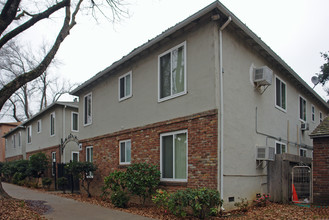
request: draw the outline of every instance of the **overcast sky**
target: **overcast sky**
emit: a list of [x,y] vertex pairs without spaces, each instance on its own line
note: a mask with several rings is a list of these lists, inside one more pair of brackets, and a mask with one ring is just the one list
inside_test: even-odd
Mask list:
[[[79,17],[79,22],[65,41],[60,50],[57,57],[64,63],[58,70],[73,82],[82,83],[124,56],[134,49],[201,9],[212,3],[212,0],[199,0],[195,1],[187,0],[132,0],[127,7],[131,15],[114,25],[102,19],[98,25],[88,17]],[[314,74],[319,72],[320,67],[325,61],[320,56],[320,52],[329,51],[329,0],[323,0],[228,0],[221,0],[223,4],[255,33],[309,84],[314,87],[310,80]],[[318,85],[315,89],[322,97],[326,98],[322,86]]]
[[[116,24],[100,19],[98,24],[89,16],[80,16],[76,19],[78,23],[73,29],[62,45],[56,57],[62,62],[57,71],[73,82],[82,83],[123,57],[134,49],[205,7],[213,2],[213,0],[124,0],[130,4],[126,6],[130,14],[129,18],[125,18]],[[324,61],[320,56],[320,52],[329,51],[329,0],[222,0],[221,2],[256,34],[312,87],[311,77],[318,73]],[[39,41],[52,39],[45,34],[44,39],[39,38],[40,28],[37,26],[29,32],[31,36]],[[317,85],[315,89],[323,98],[328,99],[321,85]],[[53,25],[62,24],[62,19],[59,15],[58,19],[52,19]],[[49,28],[52,24],[47,23],[47,34],[51,32]],[[65,97],[72,101],[72,98]]]

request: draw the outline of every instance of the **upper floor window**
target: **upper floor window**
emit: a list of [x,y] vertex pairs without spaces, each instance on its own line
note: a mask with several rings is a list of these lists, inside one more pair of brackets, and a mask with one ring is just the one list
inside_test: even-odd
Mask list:
[[286,144],[285,144],[281,142],[276,142],[276,149],[275,150],[276,154],[280,154],[288,152],[285,150],[287,150],[286,148]]
[[300,95],[299,100],[299,117],[302,121],[306,122],[306,100],[302,97]]
[[306,149],[300,148],[299,153],[300,151],[300,156],[305,157],[306,157],[306,151],[307,153]]
[[31,143],[32,139],[32,125],[29,125],[27,128],[27,143]]
[[71,117],[71,130],[77,132],[78,132],[78,113],[76,112],[72,112]]
[[187,166],[188,162],[187,153],[188,148],[187,139],[187,132],[186,130],[180,131],[162,134],[160,136],[160,161],[161,179],[171,181],[187,181],[187,175],[188,171]]
[[41,119],[37,121],[37,133],[41,133],[41,131],[42,127],[40,126],[42,126],[41,123]]
[[18,146],[21,147],[21,132],[19,132],[18,135]]
[[276,106],[281,109],[285,111],[286,109],[286,84],[281,80],[277,77],[276,78]]
[[15,133],[12,137],[12,145],[14,149],[16,146],[16,135]]
[[92,123],[92,94],[90,93],[85,96],[84,97],[84,125],[88,125]]
[[311,116],[312,122],[315,122],[315,108],[313,104],[311,107]]
[[322,112],[319,112],[319,118],[320,124],[323,120],[323,116]]
[[131,162],[131,140],[123,140],[125,141],[120,141],[119,146],[120,144],[120,164],[130,164]]
[[53,136],[55,135],[55,113],[54,112],[50,114],[50,135]]
[[159,101],[163,101],[186,93],[186,42],[185,42],[169,50],[162,54],[158,58],[158,78],[159,86],[158,84],[159,90],[158,95]]
[[130,72],[124,75],[119,78],[119,101],[121,101],[126,99],[132,96],[132,73],[130,70]]

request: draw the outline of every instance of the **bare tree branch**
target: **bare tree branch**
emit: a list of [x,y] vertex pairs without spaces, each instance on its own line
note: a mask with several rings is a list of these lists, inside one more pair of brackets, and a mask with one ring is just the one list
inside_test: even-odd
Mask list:
[[32,16],[32,18],[23,24],[19,26],[2,37],[0,41],[0,48],[10,40],[17,36],[19,34],[31,27],[36,23],[41,20],[47,18],[52,14],[62,8],[68,6],[69,8],[70,4],[70,0],[64,0],[54,5],[43,12]]
[[0,17],[0,34],[2,34],[15,18],[21,0],[8,0],[5,5],[1,12]]

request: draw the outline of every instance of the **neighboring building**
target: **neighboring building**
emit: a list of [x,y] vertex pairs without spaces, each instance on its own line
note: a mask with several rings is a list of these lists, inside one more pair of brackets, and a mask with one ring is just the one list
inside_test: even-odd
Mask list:
[[67,144],[66,147],[61,150],[62,144],[67,137],[71,134],[77,137],[78,133],[78,102],[57,102],[50,105],[35,115],[3,136],[6,138],[6,160],[8,161],[20,159],[28,159],[33,154],[41,151],[47,154],[53,160],[55,159],[58,163],[63,162],[68,162],[74,158],[78,157],[79,151],[78,143],[73,142]]
[[[96,75],[72,91],[72,95],[79,96],[79,109],[82,109],[79,120],[79,130],[82,146],[81,160],[90,159],[99,167],[94,174],[93,191],[99,192],[105,176],[115,169],[124,169],[132,163],[147,162],[158,165],[161,172],[161,184],[171,190],[188,187],[203,187],[218,188],[226,206],[232,206],[238,197],[243,198],[254,199],[257,193],[267,193],[269,189],[266,160],[274,156],[270,154],[262,155],[260,151],[292,154],[304,157],[312,157],[312,140],[307,136],[329,112],[328,104],[306,84],[294,71],[242,22],[220,3],[216,1],[133,51]],[[87,157],[88,152],[93,152],[92,157]]]
[[5,149],[6,143],[5,138],[2,138],[4,134],[5,134],[20,124],[20,122],[2,122],[4,123],[0,123],[0,138],[1,136],[0,145],[0,162],[4,162],[5,160]]
[[324,120],[310,135],[313,140],[314,147],[313,156],[313,202],[316,204],[329,206],[329,117],[324,119]]

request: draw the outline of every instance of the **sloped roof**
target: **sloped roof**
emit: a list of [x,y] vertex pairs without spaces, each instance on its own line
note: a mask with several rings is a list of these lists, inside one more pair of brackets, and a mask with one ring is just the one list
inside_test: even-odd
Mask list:
[[76,102],[55,102],[45,108],[41,111],[32,116],[31,118],[25,121],[21,124],[16,127],[4,135],[3,137],[7,137],[8,136],[12,133],[21,128],[25,128],[24,126],[35,119],[37,117],[41,115],[48,110],[53,108],[53,107],[58,105],[61,106],[67,106],[78,109],[78,103]]
[[104,78],[114,73],[119,68],[139,55],[141,55],[157,44],[166,39],[170,39],[170,36],[180,31],[183,31],[189,25],[197,24],[200,19],[205,16],[210,14],[210,17],[215,14],[220,14],[220,24],[223,24],[231,16],[232,21],[228,26],[228,28],[232,28],[246,43],[256,50],[268,61],[278,68],[281,73],[286,75],[296,86],[314,99],[319,104],[325,107],[329,113],[329,106],[309,85],[266,44],[253,32],[219,1],[216,1],[179,23],[163,32],[159,35],[137,48],[121,59],[115,62],[110,66],[101,71],[91,78],[70,92],[71,95],[79,96],[80,94],[94,86],[98,83],[104,80]]
[[312,139],[318,137],[329,137],[329,117],[326,117],[315,129],[310,135],[310,136]]

